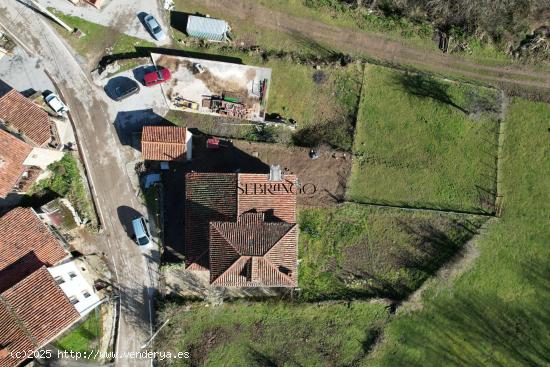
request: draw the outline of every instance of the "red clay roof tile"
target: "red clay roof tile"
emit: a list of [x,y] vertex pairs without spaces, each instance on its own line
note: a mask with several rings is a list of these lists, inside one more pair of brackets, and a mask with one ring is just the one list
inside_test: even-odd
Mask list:
[[[191,173],[186,176],[185,230],[188,269],[210,268],[211,284],[223,286],[269,286],[292,287],[297,285],[297,251],[296,200],[297,178],[293,175],[284,176],[283,181],[277,182],[269,181],[269,175],[259,174],[235,174]],[[208,263],[197,263],[206,256],[210,259]]]
[[47,112],[39,106],[15,90],[12,89],[0,97],[0,119],[11,127],[13,127],[38,146],[42,146],[51,140],[51,124]]
[[[33,349],[41,347],[63,331],[80,318],[79,313],[56,283],[47,269],[43,267],[28,276],[12,287],[0,294],[0,329],[13,330],[8,338],[0,333],[0,344],[4,345],[11,351],[20,351],[24,348]],[[20,363],[9,358],[0,359],[0,366],[14,366]],[[29,348],[30,343],[35,348]]]
[[0,255],[0,292],[8,288],[39,267],[43,265],[51,266],[68,256],[67,252],[62,248],[58,241],[46,226],[30,208],[15,208],[0,218]]
[[9,133],[0,129],[0,198],[4,198],[14,187],[25,170],[23,163],[32,150],[32,147]]
[[144,126],[142,132],[141,144],[143,159],[148,160],[165,161],[182,160],[186,160],[186,128],[174,126]]

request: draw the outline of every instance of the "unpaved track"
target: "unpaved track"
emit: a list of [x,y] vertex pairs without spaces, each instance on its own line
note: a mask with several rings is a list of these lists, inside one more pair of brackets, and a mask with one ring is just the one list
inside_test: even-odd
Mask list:
[[273,30],[288,33],[297,33],[321,43],[329,45],[335,49],[355,54],[365,54],[374,58],[397,64],[417,65],[437,72],[459,74],[465,77],[483,80],[490,82],[502,82],[534,87],[550,89],[550,73],[512,66],[500,67],[481,65],[459,56],[418,49],[395,40],[357,30],[330,25],[310,19],[297,17],[273,10],[246,0],[188,0],[186,11],[192,11],[194,6],[201,8],[205,7],[211,10],[213,16],[230,17]]

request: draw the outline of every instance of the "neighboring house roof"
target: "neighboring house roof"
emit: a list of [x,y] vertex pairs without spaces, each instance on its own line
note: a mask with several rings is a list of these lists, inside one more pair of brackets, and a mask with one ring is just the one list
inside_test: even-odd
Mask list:
[[226,35],[229,30],[229,26],[227,22],[223,20],[197,16],[189,15],[187,22],[186,31],[189,36],[218,41],[222,41],[226,39]]
[[297,229],[296,224],[281,222],[265,222],[264,213],[245,213],[238,218],[237,222],[210,222],[210,277],[212,285],[227,286],[251,287],[260,286],[296,286],[297,282],[296,266],[297,258]]
[[144,126],[143,128],[141,141],[142,153],[144,160],[150,160],[162,161],[185,160],[186,158],[186,128],[173,126]]
[[293,175],[284,176],[281,181],[270,181],[268,174],[243,174],[191,173],[186,176],[185,230],[186,262],[191,270],[210,270],[212,284],[227,286],[296,286],[297,239],[296,214],[296,190],[297,178]]
[[58,241],[46,226],[30,208],[15,208],[0,218],[0,292],[10,287],[17,282],[43,265],[50,266],[55,264],[67,257],[68,253],[62,248]]
[[[44,266],[25,278],[7,290],[0,294],[0,346],[8,352],[32,350],[41,347],[63,331],[80,318],[79,314]],[[18,360],[13,358],[9,355],[3,359],[0,355],[0,367],[17,366],[23,359]]]
[[18,182],[25,169],[23,163],[32,150],[32,147],[4,130],[0,129],[0,198],[4,198],[10,192],[11,192]]
[[39,106],[12,88],[4,94],[0,96],[0,119],[13,128],[22,134],[31,141],[38,146],[42,146],[50,141],[52,135],[50,121],[47,112]]

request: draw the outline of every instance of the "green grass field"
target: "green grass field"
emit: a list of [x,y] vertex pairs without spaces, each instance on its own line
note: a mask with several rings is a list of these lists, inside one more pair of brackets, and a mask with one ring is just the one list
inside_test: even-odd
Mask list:
[[408,74],[370,64],[365,71],[365,79],[354,144],[355,158],[348,196],[353,201],[410,206],[493,212],[496,164],[497,121],[496,114],[482,111],[499,111],[498,93],[492,90],[459,83],[454,83],[419,75]]
[[91,312],[85,320],[60,338],[54,342],[55,346],[61,350],[67,351],[80,352],[80,353],[89,352],[97,349],[101,332],[101,323],[99,315],[99,309]]
[[502,189],[503,201],[502,218],[490,227],[477,243],[480,255],[472,269],[461,276],[453,284],[434,282],[423,295],[421,311],[411,312],[405,306],[385,331],[385,341],[365,366],[498,366],[541,366],[550,364],[548,322],[550,299],[549,271],[548,262],[550,258],[550,232],[548,228],[550,182],[546,174],[550,171],[550,147],[547,143],[550,105],[514,99],[508,109],[502,164]]
[[312,209],[302,210],[299,215],[300,233],[300,241],[299,248],[301,261],[299,275],[299,283],[305,299],[381,297],[395,299],[402,299],[415,290],[456,254],[471,237],[475,235],[486,218],[467,215],[451,215],[443,213],[425,212],[414,212],[390,208],[379,208],[355,204],[346,204],[334,209]]
[[190,311],[184,311],[184,306],[169,304],[164,305],[163,317],[170,318],[169,326],[161,331],[155,342],[155,351],[190,351],[190,358],[163,362],[160,365],[183,366],[348,366],[356,364],[362,360],[377,337],[387,318],[387,311],[384,304],[360,302],[321,304],[296,304],[273,301],[274,302],[238,303],[226,303],[213,309],[200,304],[192,305]]
[[35,202],[40,202],[40,197],[44,196],[63,197],[69,200],[76,210],[82,219],[88,219],[94,228],[97,224],[97,220],[91,196],[81,175],[78,158],[74,155],[70,153],[66,153],[60,161],[52,163],[48,167],[52,174],[48,177],[37,182],[27,191],[25,199],[29,201],[29,204],[35,204]]

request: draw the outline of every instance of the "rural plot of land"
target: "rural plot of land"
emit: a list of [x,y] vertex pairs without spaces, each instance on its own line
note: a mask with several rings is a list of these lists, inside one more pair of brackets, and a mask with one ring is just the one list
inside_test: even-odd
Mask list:
[[521,99],[513,99],[508,108],[505,123],[505,137],[502,152],[501,192],[503,207],[500,219],[490,226],[475,242],[480,254],[472,267],[453,281],[434,282],[423,293],[421,310],[414,312],[404,309],[385,329],[385,343],[372,354],[371,365],[380,367],[413,366],[543,366],[549,364],[550,335],[548,331],[548,316],[550,312],[550,294],[548,286],[550,277],[548,262],[550,258],[548,220],[550,213],[548,205],[550,188],[547,174],[550,170],[548,131],[549,104],[536,103]]
[[363,66],[359,64],[351,64],[344,67],[326,65],[317,70],[310,65],[301,65],[282,60],[271,60],[265,64],[273,70],[273,81],[268,109],[271,114],[279,114],[286,118],[295,120],[297,124],[297,129],[293,139],[297,145],[314,146],[324,142],[336,148],[347,150],[351,149],[353,138],[353,131],[358,101],[360,97],[363,74]]
[[348,203],[332,209],[312,209],[302,210],[299,215],[300,234],[300,286],[306,299],[316,300],[323,299],[380,297],[395,299],[402,299],[416,289],[442,266],[453,258],[476,233],[487,218],[473,215],[440,213],[427,211],[409,211],[393,208],[384,208]]
[[498,116],[501,107],[500,94],[491,89],[437,79],[426,76],[395,71],[384,67],[368,66],[365,71],[365,78],[354,143],[355,159],[348,196],[352,201],[419,207],[425,207],[482,212],[494,212],[497,150]]
[[[161,331],[155,342],[156,346],[155,350],[170,351],[190,351],[190,359],[177,361],[177,365],[203,366],[348,366],[357,364],[365,356],[365,352],[374,344],[387,316],[386,304],[380,303],[354,302],[323,304],[299,304],[273,301],[269,302],[246,303],[242,302],[226,303],[215,308],[208,308],[201,304],[185,306],[177,306],[171,303],[165,306],[163,317],[168,317],[171,321],[168,327]],[[169,361],[161,361],[161,365],[168,365]]]

